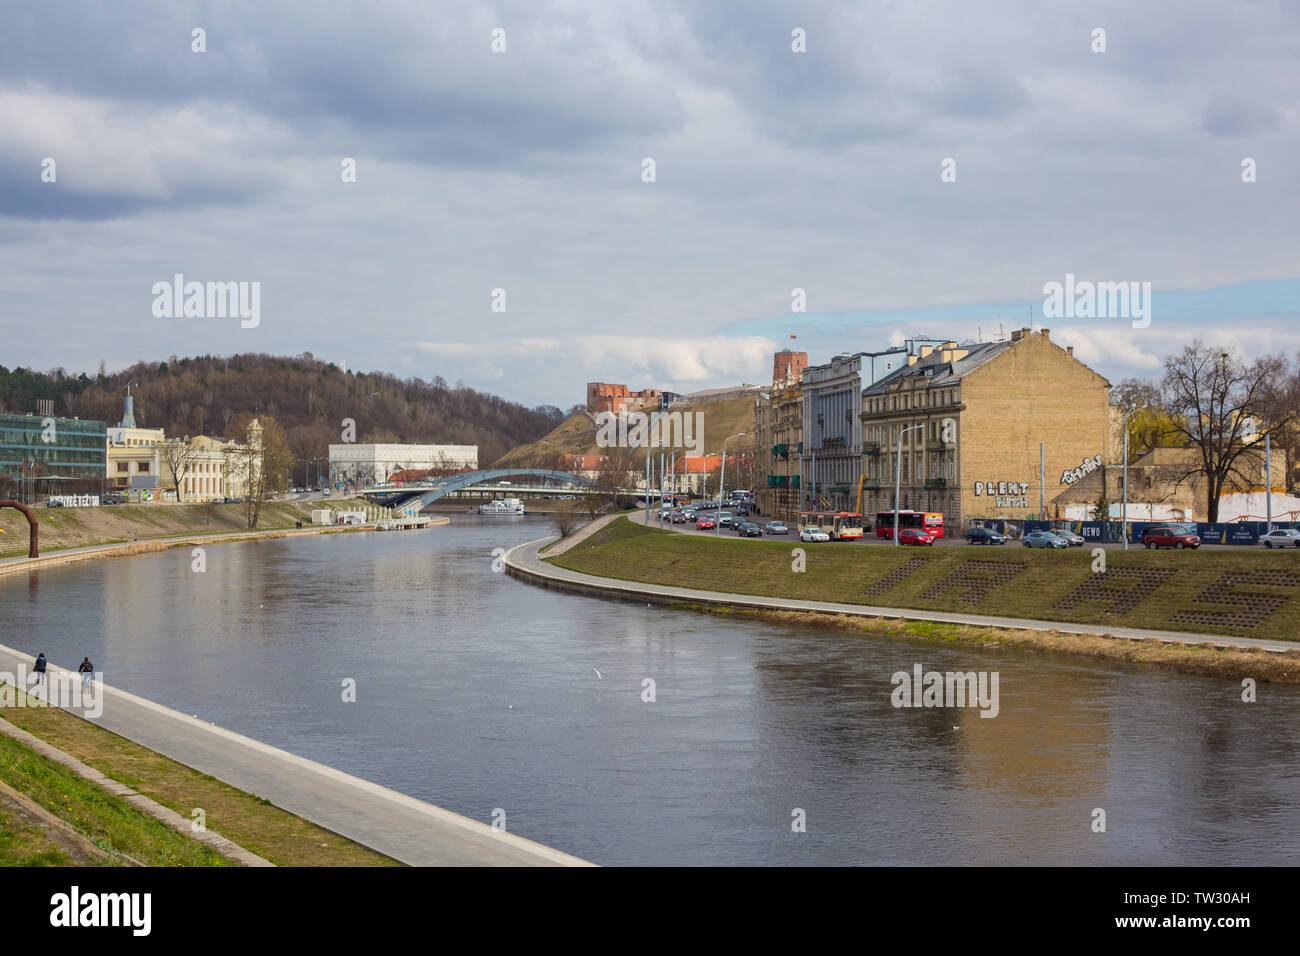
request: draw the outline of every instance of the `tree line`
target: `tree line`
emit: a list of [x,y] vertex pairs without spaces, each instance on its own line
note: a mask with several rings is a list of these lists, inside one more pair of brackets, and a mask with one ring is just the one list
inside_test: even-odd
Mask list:
[[485,467],[514,447],[540,438],[564,420],[566,414],[554,406],[528,407],[442,379],[400,378],[386,373],[345,371],[305,353],[292,357],[253,354],[176,358],[161,362],[142,362],[109,376],[101,362],[98,375],[70,375],[60,368],[44,372],[0,366],[0,410],[20,413],[35,412],[38,399],[53,399],[56,415],[106,421],[111,427],[120,422],[127,385],[134,399],[134,416],[139,427],[162,427],[170,438],[207,434],[224,438],[236,437],[242,415],[263,415],[277,419],[295,461],[295,478],[305,485],[309,460],[325,457],[329,443],[339,443],[343,419],[353,419],[359,442],[477,444],[480,464]]

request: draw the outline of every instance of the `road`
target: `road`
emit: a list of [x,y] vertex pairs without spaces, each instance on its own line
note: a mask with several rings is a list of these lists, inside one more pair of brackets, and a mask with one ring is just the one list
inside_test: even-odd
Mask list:
[[[657,511],[651,510],[650,526],[670,529],[683,534],[738,538],[734,532],[726,528],[703,531],[697,529],[693,523],[674,525],[659,520]],[[1200,550],[1217,551],[1265,550],[1262,545],[1226,545],[1204,543],[1197,549],[1188,549],[1193,553]],[[874,532],[867,532],[862,538],[855,541],[836,543],[871,546],[894,546],[891,540],[877,537]],[[1081,546],[1085,550],[1100,548],[1108,550],[1123,550],[1123,542],[1100,542],[1090,541]],[[943,537],[936,540],[934,546],[950,546],[973,547],[962,537]],[[797,539],[798,533],[797,528],[791,527],[788,536],[766,536],[762,539],[751,538],[742,540],[780,540],[784,538]],[[748,517],[762,528],[772,519],[761,515]],[[1023,542],[1011,540],[1000,546],[989,546],[981,545],[977,547],[1007,547],[1024,548]],[[634,522],[645,524],[645,515],[643,509],[632,516]],[[1144,550],[1142,545],[1130,542],[1128,550]]]

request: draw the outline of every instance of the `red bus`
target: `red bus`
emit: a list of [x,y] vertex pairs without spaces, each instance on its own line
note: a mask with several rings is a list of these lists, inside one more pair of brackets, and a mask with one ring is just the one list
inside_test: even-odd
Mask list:
[[[901,509],[898,513],[898,526],[900,531],[907,528],[919,529],[936,538],[944,536],[943,513],[923,512]],[[894,511],[878,512],[876,519],[876,537],[892,539],[894,528]]]
[[829,512],[801,512],[799,518],[799,530],[809,527],[818,527],[828,535],[831,540],[854,540],[863,537],[862,516],[857,513],[827,511]]

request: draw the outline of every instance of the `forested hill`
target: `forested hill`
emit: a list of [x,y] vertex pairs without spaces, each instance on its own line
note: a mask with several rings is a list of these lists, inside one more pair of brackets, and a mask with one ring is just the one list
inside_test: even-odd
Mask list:
[[207,356],[138,364],[114,375],[69,376],[60,369],[45,373],[0,367],[0,412],[35,413],[37,399],[53,399],[55,415],[102,420],[113,426],[121,420],[125,386],[131,382],[136,422],[142,427],[163,427],[169,436],[205,434],[223,436],[241,413],[254,411],[275,417],[284,426],[294,452],[302,458],[323,457],[330,442],[339,443],[342,419],[355,419],[357,442],[404,442],[477,444],[480,464],[489,465],[509,449],[542,437],[567,417],[558,407],[529,408],[461,385],[449,386],[442,378],[401,380],[385,373],[344,372],[305,353],[292,358],[249,353],[226,358]]

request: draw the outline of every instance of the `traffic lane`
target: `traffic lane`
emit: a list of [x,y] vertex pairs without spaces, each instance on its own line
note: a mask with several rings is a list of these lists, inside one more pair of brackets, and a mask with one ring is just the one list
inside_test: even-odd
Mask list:
[[[742,540],[774,540],[798,538],[798,530],[792,527],[787,535],[769,535],[765,532],[761,539],[743,538],[727,527],[716,530],[698,530],[693,523],[671,525],[668,521],[659,522],[656,516],[651,516],[651,524],[689,534],[736,538]],[[953,546],[987,548],[1025,548],[1022,540],[1011,539],[1001,545],[970,545],[964,537],[945,537],[937,538],[933,546]],[[1237,545],[1210,543],[1202,543],[1201,547],[1182,550],[1193,552],[1203,550],[1217,551],[1266,550],[1262,545]],[[1103,542],[1087,541],[1083,545],[1061,550],[1090,551],[1095,548],[1110,550],[1123,550],[1123,542]],[[878,546],[892,546],[892,539],[877,537],[874,532],[866,532],[863,537],[855,542],[832,542],[837,544],[854,543]],[[1128,550],[1146,550],[1140,543],[1130,542]],[[753,522],[764,528],[767,522],[761,515]],[[926,547],[910,545],[898,545],[902,547]],[[753,520],[756,516],[750,516],[748,520]],[[1174,549],[1155,549],[1160,550],[1178,550]]]

